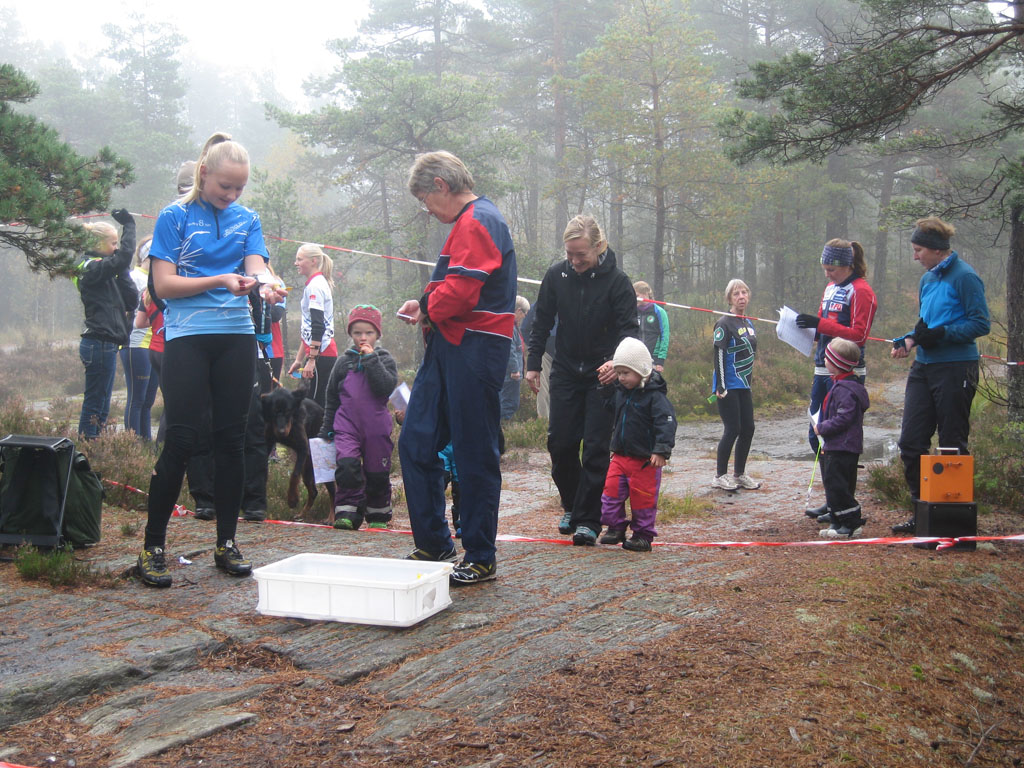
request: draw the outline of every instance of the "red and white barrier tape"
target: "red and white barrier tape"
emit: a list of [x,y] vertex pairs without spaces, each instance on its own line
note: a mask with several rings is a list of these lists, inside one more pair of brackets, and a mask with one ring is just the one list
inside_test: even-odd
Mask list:
[[[888,537],[816,540],[788,542],[740,541],[686,542],[652,542],[653,546],[660,547],[725,548],[757,547],[797,547],[865,544],[881,544],[885,545],[925,543],[937,542],[937,550],[947,549],[961,542],[995,541],[1024,541],[1024,533],[1012,535],[993,536],[939,537]],[[572,545],[571,538],[555,538],[524,536],[513,534],[497,534],[496,541],[527,543],[545,543],[561,545]],[[332,529],[329,524],[266,519],[263,523],[275,525]],[[394,528],[382,529],[364,528],[359,533],[379,534],[388,533],[406,535],[413,535],[411,530]],[[103,482],[145,495],[145,491],[104,478]],[[173,516],[187,516],[193,513],[180,505],[176,505]]]
[[[326,244],[320,244],[322,248],[356,255],[361,255],[423,266],[434,267],[435,263],[431,262],[347,248]],[[653,300],[657,304],[666,307],[678,308],[718,315],[727,316],[734,313],[671,302]],[[983,354],[979,357],[1009,366],[1015,366],[1024,365],[1024,361],[1009,361],[999,357]],[[284,243],[304,244],[306,241],[267,235],[265,237]],[[776,320],[750,316],[736,315],[741,318],[777,325]],[[518,277],[517,282],[533,285],[541,285],[541,280]],[[868,336],[868,340],[890,344],[894,340]],[[132,213],[133,216],[155,219],[155,215]],[[108,214],[91,214],[74,217],[78,218],[89,218]],[[15,226],[15,222],[5,226]]]

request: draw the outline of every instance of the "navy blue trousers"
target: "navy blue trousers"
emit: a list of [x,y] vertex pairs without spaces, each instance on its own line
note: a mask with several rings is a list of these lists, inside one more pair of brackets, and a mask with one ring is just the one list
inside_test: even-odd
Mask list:
[[497,525],[501,480],[498,440],[500,416],[500,392],[508,359],[509,341],[501,337],[467,332],[459,346],[450,343],[437,332],[430,333],[423,362],[416,376],[399,440],[399,452],[405,493],[416,547],[432,553],[440,553],[452,546],[452,537],[445,517],[444,464],[438,454],[451,440],[460,484],[460,520],[466,561],[487,564],[495,562]]

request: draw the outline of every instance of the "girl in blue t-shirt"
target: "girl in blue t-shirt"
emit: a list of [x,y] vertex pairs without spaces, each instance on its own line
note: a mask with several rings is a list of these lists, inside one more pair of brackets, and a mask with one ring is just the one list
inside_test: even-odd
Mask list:
[[[711,485],[724,490],[757,489],[761,483],[745,474],[745,466],[755,428],[750,382],[756,350],[756,336],[753,324],[746,317],[722,316],[714,327],[714,364],[713,387],[720,416],[725,428],[718,447],[716,476]],[[750,298],[749,288],[742,280],[733,279],[728,284],[724,294],[732,315],[744,315]],[[727,472],[729,459],[735,443],[734,475],[730,477]]]
[[166,588],[171,582],[164,555],[167,524],[180,491],[187,462],[203,429],[203,415],[211,412],[215,486],[213,499],[217,515],[216,566],[232,575],[247,575],[252,567],[233,542],[243,491],[243,444],[256,360],[254,329],[249,310],[248,294],[259,285],[263,297],[273,301],[281,298],[267,271],[267,253],[257,213],[236,204],[249,178],[248,152],[226,134],[216,133],[206,142],[195,169],[193,188],[159,213],[150,251],[154,291],[165,303],[165,345],[162,383],[167,420],[166,439],[151,480],[144,545],[136,568],[144,584]]

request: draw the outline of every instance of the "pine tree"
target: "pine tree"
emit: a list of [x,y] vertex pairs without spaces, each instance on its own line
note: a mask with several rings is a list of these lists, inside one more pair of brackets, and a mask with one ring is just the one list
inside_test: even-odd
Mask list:
[[88,238],[83,229],[69,222],[70,216],[104,210],[109,207],[111,188],[127,186],[134,179],[130,165],[105,147],[92,157],[81,156],[60,139],[56,132],[34,118],[16,111],[13,105],[28,103],[38,94],[38,87],[19,70],[8,64],[0,64],[0,242],[23,252],[31,269],[52,275],[69,274],[75,259],[87,246]]
[[[776,110],[765,115],[737,111],[721,125],[730,142],[729,155],[740,163],[762,158],[777,162],[823,161],[842,148],[856,144],[880,145],[884,137],[899,136],[910,117],[950,86],[969,75],[977,75],[983,87],[982,100],[990,106],[984,121],[961,125],[953,132],[928,132],[919,141],[932,150],[956,148],[960,152],[991,146],[1024,130],[1024,92],[1015,86],[1008,88],[999,68],[1020,68],[1024,34],[1024,2],[1007,3],[1008,14],[994,17],[987,3],[968,0],[951,3],[946,0],[862,0],[863,16],[844,30],[833,32],[817,52],[797,51],[775,62],[760,62],[753,67],[751,78],[739,83],[739,95],[774,105]],[[978,184],[974,200],[950,205],[948,210],[963,214],[996,201],[1010,234],[1006,290],[1008,359],[1024,363],[1024,187],[1019,169],[1022,159],[1003,156]],[[1024,366],[1017,364],[1007,370],[1010,421],[1024,422]]]

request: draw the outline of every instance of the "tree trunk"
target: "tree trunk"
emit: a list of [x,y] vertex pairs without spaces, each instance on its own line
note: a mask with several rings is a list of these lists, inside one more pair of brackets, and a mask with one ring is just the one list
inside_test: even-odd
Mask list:
[[773,292],[776,304],[785,305],[785,275],[784,236],[784,219],[782,209],[778,208],[775,215],[775,226],[773,252]]
[[380,183],[381,189],[382,223],[386,238],[385,243],[385,253],[389,258],[385,260],[387,295],[390,297],[394,295],[393,288],[393,266],[391,256],[393,255],[389,206],[387,183],[385,178],[381,176]]
[[743,242],[743,280],[749,286],[757,286],[757,273],[756,240],[754,236],[754,229],[752,225],[748,225],[744,231]]
[[555,243],[561,245],[564,231],[568,221],[567,214],[566,182],[565,175],[568,171],[564,167],[566,132],[566,112],[565,97],[561,81],[565,61],[564,42],[564,33],[562,27],[562,3],[556,2],[553,12],[553,44],[552,67],[554,114],[554,133],[553,137],[555,174],[555,206],[554,227]]
[[846,162],[840,155],[830,155],[827,164],[827,172],[830,188],[827,193],[827,215],[825,237],[826,241],[836,238],[849,239],[848,224],[848,199],[845,187],[846,181]]
[[1010,244],[1007,268],[1006,304],[1007,310],[1007,359],[1018,364],[1009,366],[1007,371],[1008,409],[1008,421],[1019,424],[1024,423],[1024,364],[1024,220],[1024,203],[1016,203],[1011,207],[1010,218]]
[[878,227],[876,231],[873,259],[874,266],[869,273],[874,290],[880,302],[888,292],[886,278],[889,233],[885,228],[885,217],[887,209],[891,203],[895,179],[895,163],[891,158],[887,158],[882,174],[879,201]]

